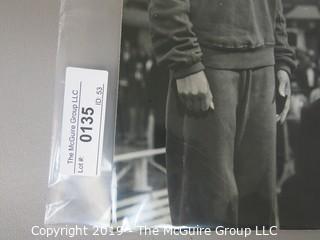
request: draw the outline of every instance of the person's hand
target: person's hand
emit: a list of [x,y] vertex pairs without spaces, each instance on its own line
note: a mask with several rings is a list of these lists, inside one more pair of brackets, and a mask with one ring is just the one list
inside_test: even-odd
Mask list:
[[277,121],[280,121],[280,123],[283,123],[285,120],[289,111],[290,107],[291,93],[290,78],[287,72],[283,70],[279,70],[276,74],[277,79],[279,84],[278,85],[278,93],[279,93],[281,97],[285,98],[285,102],[282,110],[280,114],[277,115]]
[[208,108],[214,109],[213,99],[209,84],[205,74],[202,70],[201,72],[196,73],[181,79],[176,79],[177,85],[177,90],[181,100],[188,110],[195,112],[206,111],[210,109]]

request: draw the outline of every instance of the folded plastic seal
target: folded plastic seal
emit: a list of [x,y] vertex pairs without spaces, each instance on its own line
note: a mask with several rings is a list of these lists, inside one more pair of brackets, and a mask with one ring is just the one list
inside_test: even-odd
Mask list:
[[[83,224],[106,227],[112,222],[113,175],[114,171],[113,164],[115,126],[118,83],[118,75],[120,43],[122,1],[116,0],[61,0],[59,30],[56,66],[55,92],[51,158],[45,219],[45,224]],[[79,88],[75,87],[80,83]],[[94,150],[95,146],[98,150]]]

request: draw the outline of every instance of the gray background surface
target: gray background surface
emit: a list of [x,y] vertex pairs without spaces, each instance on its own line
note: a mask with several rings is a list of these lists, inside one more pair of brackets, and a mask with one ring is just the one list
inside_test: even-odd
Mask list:
[[[53,102],[53,95],[55,59],[58,32],[59,0],[0,0],[0,131],[0,239],[12,240],[25,239],[45,239],[32,236],[31,227],[35,225],[42,225],[43,221],[49,163]],[[319,239],[320,232],[281,232],[277,238],[251,236],[249,239]],[[186,237],[141,237],[136,234],[124,235],[117,239],[190,239]],[[213,237],[193,237],[192,239],[213,239]],[[91,237],[79,237],[79,239],[94,239]],[[97,239],[106,239],[106,237],[101,237]]]

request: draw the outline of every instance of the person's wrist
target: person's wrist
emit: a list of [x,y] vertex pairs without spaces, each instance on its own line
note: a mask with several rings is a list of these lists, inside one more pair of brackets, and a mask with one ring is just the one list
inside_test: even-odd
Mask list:
[[194,64],[193,65],[181,67],[177,69],[171,70],[172,72],[172,77],[175,79],[182,79],[191,75],[195,74],[204,70],[205,68],[202,62],[198,62]]
[[276,68],[276,72],[279,73],[277,72],[282,71],[286,72],[290,79],[291,79],[292,73],[291,68],[288,66],[284,64],[278,64]]

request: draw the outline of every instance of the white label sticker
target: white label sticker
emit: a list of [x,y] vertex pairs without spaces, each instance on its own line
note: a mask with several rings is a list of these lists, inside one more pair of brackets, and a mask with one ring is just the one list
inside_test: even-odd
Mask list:
[[99,176],[102,154],[106,106],[108,78],[108,71],[69,67],[66,70],[65,92],[64,97],[63,115],[60,158],[60,173],[65,175],[90,176]]

